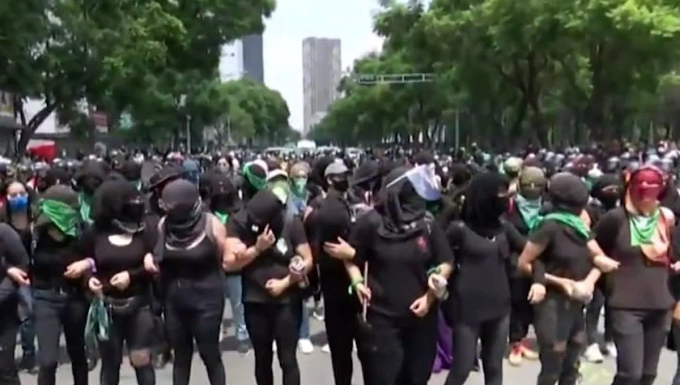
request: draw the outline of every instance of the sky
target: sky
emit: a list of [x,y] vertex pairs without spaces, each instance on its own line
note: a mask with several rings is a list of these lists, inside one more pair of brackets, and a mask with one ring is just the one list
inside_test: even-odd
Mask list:
[[382,40],[372,32],[372,16],[378,8],[377,0],[277,0],[277,7],[271,18],[267,20],[264,35],[264,68],[265,82],[267,86],[280,92],[287,102],[291,115],[288,123],[294,128],[301,131],[303,124],[302,55],[302,40],[307,37],[341,38],[342,62],[342,69],[349,69],[354,61],[366,54],[380,49]]

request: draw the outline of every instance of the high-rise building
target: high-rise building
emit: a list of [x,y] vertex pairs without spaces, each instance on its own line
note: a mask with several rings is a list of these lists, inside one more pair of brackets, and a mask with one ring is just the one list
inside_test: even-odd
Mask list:
[[263,42],[263,34],[247,35],[242,40],[242,51],[244,75],[263,84],[264,82],[264,65]]
[[244,76],[248,77],[264,84],[263,42],[263,38],[260,33],[259,35],[249,35],[241,39],[236,40],[222,47],[222,50],[219,67],[220,77],[222,81],[234,80]]
[[304,39],[302,44],[303,58],[303,86],[304,108],[304,121],[303,134],[307,134],[310,130],[324,118],[330,106],[339,96],[337,89],[342,76],[341,57],[341,39],[308,37]]

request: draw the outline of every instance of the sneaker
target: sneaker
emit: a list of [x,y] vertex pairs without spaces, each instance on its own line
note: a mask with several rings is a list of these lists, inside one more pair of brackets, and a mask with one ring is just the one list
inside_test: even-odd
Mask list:
[[604,360],[602,353],[598,344],[594,343],[589,346],[588,347],[583,354],[586,361],[590,363],[602,363]]
[[330,353],[330,348],[328,344],[324,344],[326,345],[323,345],[321,349],[322,351],[322,352],[326,353]]
[[613,343],[615,342],[607,342],[605,346],[605,351],[607,355],[613,358],[616,358],[617,356],[617,349],[615,344]]
[[528,341],[524,340],[520,343],[522,357],[528,360],[538,360],[539,356],[537,352],[532,349],[529,345]]
[[313,353],[314,349],[314,347],[310,339],[300,339],[298,342],[298,349],[304,354],[309,354]]
[[513,366],[521,366],[523,359],[523,354],[522,347],[521,343],[514,343],[511,345],[510,352],[508,359],[509,363]]
[[277,352],[277,346],[276,342],[273,342],[272,345],[272,350],[273,352]]
[[[240,354],[246,354],[249,352],[250,348],[250,346],[248,342],[246,341],[242,341],[238,343],[237,350]],[[275,343],[274,345],[274,349],[276,347]]]
[[313,309],[312,312],[312,316],[319,321],[324,321],[325,316],[324,313],[324,309],[322,305],[320,304],[316,304]]

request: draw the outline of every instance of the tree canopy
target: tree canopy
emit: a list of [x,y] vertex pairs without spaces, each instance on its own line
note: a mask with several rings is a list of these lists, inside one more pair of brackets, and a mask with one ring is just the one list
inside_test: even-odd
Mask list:
[[[250,0],[247,4],[239,0],[23,0],[0,3],[0,88],[15,95],[15,110],[27,128],[22,132],[19,148],[23,149],[36,129],[55,110],[61,121],[70,125],[76,133],[87,134],[92,128],[92,121],[86,117],[87,106],[107,112],[109,129],[116,130],[123,115],[126,127],[137,140],[151,140],[176,133],[188,115],[193,131],[200,132],[205,126],[220,126],[229,116],[236,133],[240,135],[254,134],[266,138],[274,138],[287,130],[288,109],[280,95],[261,85],[245,80],[221,84],[217,72],[222,46],[240,37],[263,30],[263,20],[274,11],[274,0]],[[44,108],[28,121],[23,112],[23,104],[27,98],[44,99]]]
[[[531,141],[543,145],[617,139],[644,140],[672,137],[680,128],[680,78],[676,75],[680,64],[680,7],[672,0],[535,0],[517,1],[495,0],[431,0],[428,6],[417,0],[402,2],[383,0],[374,21],[374,31],[385,39],[381,52],[369,54],[355,62],[351,73],[341,81],[340,90],[344,96],[332,105],[325,119],[312,131],[311,136],[321,142],[374,144],[389,141],[409,142],[421,140],[427,144],[476,142],[499,146],[515,146]],[[384,75],[388,74],[424,74],[419,82],[392,83],[378,80],[367,86],[359,75]]]

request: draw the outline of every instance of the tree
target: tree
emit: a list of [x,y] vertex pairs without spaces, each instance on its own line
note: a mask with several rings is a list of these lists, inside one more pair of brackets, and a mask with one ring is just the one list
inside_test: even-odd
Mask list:
[[[422,141],[425,145],[436,144],[446,132],[446,142],[459,135],[463,142],[474,141],[502,147],[518,146],[529,140],[543,145],[620,138],[635,140],[657,131],[672,132],[670,124],[676,120],[669,111],[677,81],[674,75],[680,61],[677,48],[680,35],[680,10],[669,0],[578,0],[558,2],[543,0],[514,1],[494,0],[432,0],[427,7],[421,1],[411,0],[406,3],[385,0],[374,24],[376,32],[386,39],[381,53],[356,61],[352,73],[340,83],[345,96],[331,107],[326,118],[311,135],[316,138],[336,142]],[[358,86],[353,82],[357,74],[429,73],[435,77],[433,81],[419,84]],[[664,130],[643,128],[663,126]]]
[[[252,0],[245,7],[240,0],[182,0],[178,1],[124,0],[113,2],[102,0],[76,0],[48,1],[29,0],[0,7],[1,16],[0,41],[12,41],[0,49],[0,64],[3,70],[0,76],[0,88],[17,94],[17,108],[26,127],[22,134],[18,149],[23,149],[35,130],[52,111],[59,110],[66,117],[75,116],[76,105],[83,100],[108,112],[114,123],[118,115],[129,110],[144,109],[147,113],[141,115],[139,124],[152,124],[147,120],[149,110],[157,113],[153,123],[162,122],[171,127],[170,120],[178,120],[178,96],[189,94],[192,86],[208,83],[214,78],[222,45],[241,36],[263,30],[263,17],[270,16],[274,6],[273,0]],[[22,102],[29,97],[45,100],[44,108],[28,122],[23,114]]]

